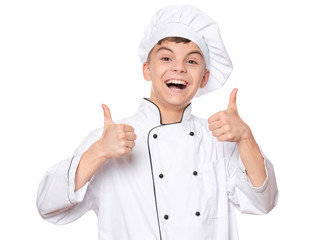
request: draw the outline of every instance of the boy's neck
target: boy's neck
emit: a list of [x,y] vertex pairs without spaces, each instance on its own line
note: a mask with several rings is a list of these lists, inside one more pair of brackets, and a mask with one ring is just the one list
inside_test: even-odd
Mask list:
[[170,109],[160,108],[161,119],[161,123],[163,124],[167,124],[179,122],[181,121],[184,110],[185,109],[179,110]]
[[163,105],[158,103],[158,102],[151,98],[152,99],[148,99],[151,101],[159,108],[160,114],[161,123],[164,124],[168,124],[180,122],[182,119],[183,114],[186,107],[180,108],[176,107],[166,106]]

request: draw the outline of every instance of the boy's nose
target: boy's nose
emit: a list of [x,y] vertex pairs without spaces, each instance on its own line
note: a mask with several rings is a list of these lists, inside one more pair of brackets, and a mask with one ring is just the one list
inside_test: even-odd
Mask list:
[[177,62],[173,65],[172,70],[172,71],[177,72],[186,72],[186,68],[184,64],[184,62]]

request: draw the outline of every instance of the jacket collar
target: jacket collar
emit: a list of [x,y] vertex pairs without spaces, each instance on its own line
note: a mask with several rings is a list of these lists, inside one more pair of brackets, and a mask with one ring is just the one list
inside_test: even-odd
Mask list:
[[[154,122],[159,125],[169,125],[167,124],[162,124],[161,113],[159,107],[154,103],[148,99],[146,98],[144,98],[140,104],[138,112],[144,114],[145,119],[151,122]],[[192,108],[191,103],[184,109],[181,120],[178,122],[175,123],[182,123],[185,122],[190,118]],[[172,123],[170,124],[176,124],[174,123]]]

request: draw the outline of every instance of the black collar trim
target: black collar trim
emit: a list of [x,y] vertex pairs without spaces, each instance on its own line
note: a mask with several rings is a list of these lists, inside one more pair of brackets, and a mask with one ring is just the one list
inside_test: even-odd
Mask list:
[[186,106],[184,110],[180,121],[167,124],[163,124],[162,121],[161,112],[159,107],[153,102],[149,99],[148,98],[144,98],[142,99],[146,100],[154,105],[158,109],[160,117],[160,125],[168,125],[180,123],[182,122],[184,115],[184,114],[186,110],[191,104],[190,102],[187,106]]

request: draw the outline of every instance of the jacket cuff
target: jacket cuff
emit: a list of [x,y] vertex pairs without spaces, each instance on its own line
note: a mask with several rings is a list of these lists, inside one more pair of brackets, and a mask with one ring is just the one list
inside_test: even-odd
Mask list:
[[74,155],[72,159],[69,166],[68,173],[68,198],[69,202],[73,204],[83,201],[83,200],[89,184],[92,179],[92,178],[82,187],[75,192],[75,178],[76,172],[81,156],[82,155]]
[[266,189],[268,185],[269,180],[268,182],[269,176],[268,169],[267,164],[268,166],[268,160],[266,156],[264,154],[260,148],[260,150],[261,154],[264,160],[264,165],[266,174],[266,178],[262,186],[258,187],[253,186],[252,182],[251,181],[246,172],[245,166],[244,166],[240,157],[239,155],[240,164],[240,167],[243,173],[247,183],[255,192],[260,193],[264,192]]

